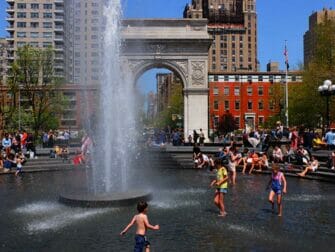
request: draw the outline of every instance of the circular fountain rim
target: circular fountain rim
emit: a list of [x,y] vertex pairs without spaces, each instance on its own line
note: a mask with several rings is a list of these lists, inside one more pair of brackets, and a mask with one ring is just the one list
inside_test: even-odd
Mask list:
[[140,201],[148,201],[152,199],[152,193],[145,191],[128,191],[126,192],[117,192],[107,193],[95,194],[88,192],[63,193],[59,195],[59,201],[64,204],[71,206],[82,207],[94,208],[107,207],[119,207],[130,206],[135,204]]

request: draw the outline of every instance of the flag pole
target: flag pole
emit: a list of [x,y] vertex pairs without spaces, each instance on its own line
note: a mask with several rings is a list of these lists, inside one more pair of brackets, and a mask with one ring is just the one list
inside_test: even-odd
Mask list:
[[288,70],[289,66],[288,59],[287,42],[287,40],[285,40],[285,64],[286,68],[285,77],[285,109],[286,125],[287,129],[289,126],[289,120],[288,99]]

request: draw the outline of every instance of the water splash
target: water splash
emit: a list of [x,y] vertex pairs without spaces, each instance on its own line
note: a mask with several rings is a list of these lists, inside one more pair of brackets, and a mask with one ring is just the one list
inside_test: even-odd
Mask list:
[[119,208],[92,209],[88,209],[76,208],[67,207],[61,204],[48,202],[38,202],[18,207],[14,211],[15,213],[23,216],[27,222],[25,226],[25,231],[30,234],[34,234],[42,232],[51,231],[56,231],[77,222],[81,221],[85,221],[90,218],[111,212],[119,211]]

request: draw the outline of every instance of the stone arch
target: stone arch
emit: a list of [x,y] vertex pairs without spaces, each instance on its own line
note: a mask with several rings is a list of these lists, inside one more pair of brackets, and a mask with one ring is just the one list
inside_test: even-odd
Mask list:
[[136,80],[146,71],[152,68],[166,68],[177,74],[180,78],[183,84],[184,106],[184,134],[185,138],[195,130],[202,128],[203,132],[208,136],[208,74],[208,51],[212,41],[208,33],[207,24],[207,19],[131,19],[122,21],[122,59],[129,69],[132,74],[133,82],[136,83]]

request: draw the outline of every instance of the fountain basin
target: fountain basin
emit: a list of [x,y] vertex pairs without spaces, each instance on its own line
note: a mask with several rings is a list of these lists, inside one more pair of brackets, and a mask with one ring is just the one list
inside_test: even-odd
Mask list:
[[140,191],[128,191],[126,192],[117,192],[96,194],[84,192],[66,193],[59,195],[59,201],[64,204],[72,206],[81,207],[97,208],[104,207],[111,207],[130,206],[135,204],[140,201],[148,201],[152,198],[152,194],[150,192]]

